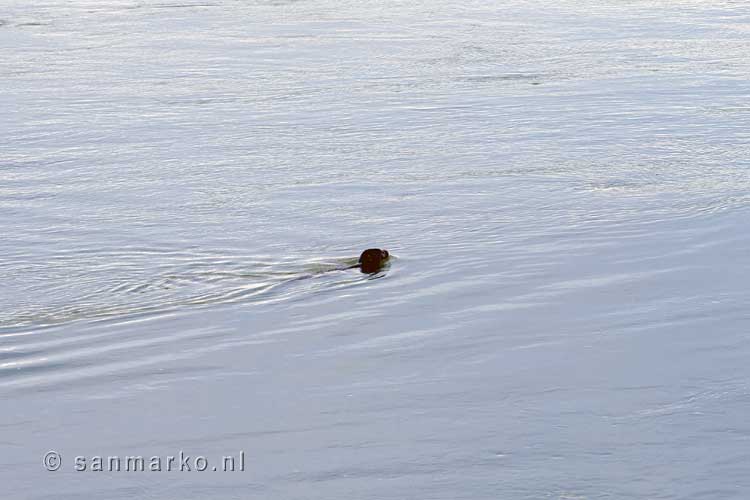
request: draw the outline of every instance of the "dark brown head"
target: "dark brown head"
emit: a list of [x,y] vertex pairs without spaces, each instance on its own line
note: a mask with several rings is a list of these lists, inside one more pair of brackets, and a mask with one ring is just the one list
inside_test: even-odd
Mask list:
[[367,249],[360,255],[359,262],[361,271],[368,274],[375,273],[382,269],[389,259],[389,253],[387,250],[375,249]]

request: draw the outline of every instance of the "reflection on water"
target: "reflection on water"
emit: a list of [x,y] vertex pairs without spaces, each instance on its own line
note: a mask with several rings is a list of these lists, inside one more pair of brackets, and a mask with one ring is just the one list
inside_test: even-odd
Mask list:
[[[0,5],[0,392],[8,403],[0,413],[0,441],[9,448],[0,476],[9,497],[78,498],[95,490],[108,499],[144,496],[143,484],[126,475],[81,478],[40,473],[39,450],[55,447],[65,454],[168,454],[190,444],[201,455],[226,445],[253,454],[252,476],[209,475],[149,480],[157,497],[308,498],[313,491],[323,498],[700,498],[741,498],[747,484],[748,318],[749,111],[748,11],[732,1],[653,0],[580,2],[419,2],[74,0],[33,3],[10,0]],[[383,247],[399,256],[392,267],[372,277],[350,269],[361,249]]]

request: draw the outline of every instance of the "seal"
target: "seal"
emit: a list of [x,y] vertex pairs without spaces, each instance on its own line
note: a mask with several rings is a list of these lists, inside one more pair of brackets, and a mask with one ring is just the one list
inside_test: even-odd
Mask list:
[[375,248],[373,249],[367,249],[363,251],[359,258],[358,265],[362,273],[370,274],[378,272],[385,266],[389,259],[389,251]]

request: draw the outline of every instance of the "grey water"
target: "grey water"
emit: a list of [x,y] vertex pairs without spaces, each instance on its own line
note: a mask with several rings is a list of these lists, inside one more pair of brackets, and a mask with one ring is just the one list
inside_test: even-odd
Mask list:
[[[364,499],[746,499],[750,493],[750,234],[750,5],[732,0],[469,1],[197,0],[0,0],[0,496],[4,499],[153,498]],[[180,452],[209,459],[244,453],[243,471],[78,471],[75,457],[171,456]],[[394,255],[390,267],[373,276],[342,268],[367,247],[385,247]],[[60,454],[59,470],[47,471],[42,459],[50,450]]]

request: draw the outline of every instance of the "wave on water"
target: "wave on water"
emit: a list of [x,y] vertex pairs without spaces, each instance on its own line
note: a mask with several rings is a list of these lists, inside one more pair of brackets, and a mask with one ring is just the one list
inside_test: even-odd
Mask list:
[[79,250],[76,254],[57,255],[44,264],[19,261],[8,274],[27,278],[17,278],[19,289],[25,286],[28,291],[22,302],[0,312],[0,337],[27,331],[81,321],[110,321],[137,316],[161,314],[192,308],[232,303],[268,303],[292,299],[300,294],[355,285],[372,278],[353,269],[356,258],[309,259],[305,260],[260,258],[133,249],[129,251],[88,252]]
[[[165,363],[239,345],[279,342],[274,335],[280,330],[271,328],[249,335],[237,336],[235,330],[203,318],[199,311],[228,304],[260,305],[296,300],[318,294],[361,286],[386,274],[364,274],[354,267],[357,258],[275,259],[269,256],[248,256],[131,248],[115,251],[79,250],[58,255],[44,264],[18,261],[9,276],[28,276],[24,283],[13,283],[14,289],[29,291],[9,296],[11,306],[0,311],[0,389],[40,388],[73,381],[98,380],[127,371],[133,376],[160,370]],[[270,317],[277,313],[262,308],[252,321]],[[168,320],[171,327],[165,330],[152,326],[163,320]]]

